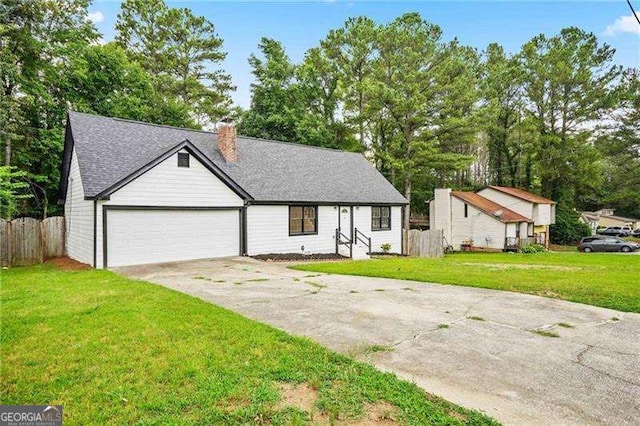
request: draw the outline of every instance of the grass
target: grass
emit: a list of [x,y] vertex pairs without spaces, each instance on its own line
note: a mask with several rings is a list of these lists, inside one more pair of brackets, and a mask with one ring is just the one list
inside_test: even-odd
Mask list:
[[318,272],[392,278],[504,290],[538,295],[615,309],[628,312],[640,312],[640,286],[637,281],[640,274],[640,256],[603,253],[569,253],[508,254],[504,253],[458,253],[435,259],[427,258],[392,258],[342,262],[305,264],[294,266],[295,269]]
[[1,271],[2,332],[0,338],[0,397],[3,404],[64,404],[65,423],[74,424],[305,424],[310,416],[300,409],[278,406],[281,383],[308,384],[317,390],[316,408],[330,419],[354,419],[362,416],[367,404],[385,401],[398,408],[400,419],[408,424],[492,424],[492,420],[477,412],[469,411],[426,393],[415,385],[328,350],[308,340],[295,337],[200,300],[156,285],[127,279],[108,271],[61,271],[49,264]]
[[482,317],[478,316],[468,316],[467,318],[473,320],[480,321],[484,321],[486,320]]
[[548,331],[544,330],[531,330],[531,332],[545,337],[549,337],[556,338],[560,337],[558,333]]
[[371,354],[383,352],[390,352],[394,350],[394,348],[390,346],[380,345],[370,345],[365,348],[364,352],[367,354]]

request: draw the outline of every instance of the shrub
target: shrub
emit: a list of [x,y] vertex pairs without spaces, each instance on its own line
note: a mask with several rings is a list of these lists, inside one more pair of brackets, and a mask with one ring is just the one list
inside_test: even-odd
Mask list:
[[391,244],[389,243],[385,243],[380,246],[383,252],[383,253],[388,254],[391,249]]
[[557,204],[556,223],[550,227],[550,241],[555,244],[566,245],[572,245],[578,242],[583,237],[592,235],[592,230],[588,225],[579,221],[579,214],[574,210],[563,204]]
[[520,252],[523,253],[530,254],[543,252],[547,250],[546,249],[545,247],[539,244],[532,244],[521,248]]

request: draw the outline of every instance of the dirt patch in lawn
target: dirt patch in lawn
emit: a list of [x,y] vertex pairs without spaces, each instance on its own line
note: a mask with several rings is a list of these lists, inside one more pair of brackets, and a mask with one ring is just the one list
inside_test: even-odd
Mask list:
[[398,424],[399,412],[398,408],[385,401],[366,404],[363,409],[365,416],[365,418],[345,423],[348,425],[357,426],[362,426],[374,424],[377,425],[393,425]]
[[280,262],[295,261],[300,262],[320,260],[344,260],[349,258],[336,254],[332,253],[300,254],[302,253],[270,253],[272,254],[267,254],[252,256],[254,259],[271,262]]
[[277,406],[278,409],[280,409],[291,406],[309,413],[316,411],[315,404],[318,398],[317,390],[311,388],[308,384],[304,383],[296,385],[289,383],[282,383],[279,388],[281,399]]
[[521,264],[497,263],[484,263],[468,262],[464,262],[459,265],[472,266],[481,266],[500,270],[515,269],[540,269],[562,271],[579,271],[583,269],[579,267],[575,267],[552,265]]
[[65,256],[66,257],[61,257],[49,259],[45,262],[48,264],[51,264],[58,269],[66,271],[82,270],[86,270],[91,269],[90,265],[82,263]]
[[288,407],[294,407],[308,413],[314,423],[322,425],[337,424],[352,426],[381,425],[396,425],[399,417],[399,409],[386,401],[365,404],[363,408],[364,415],[361,419],[332,422],[327,414],[317,409],[315,405],[318,398],[318,392],[306,383],[302,383],[297,385],[289,383],[283,383],[279,385],[279,390],[281,398],[276,407],[278,409],[282,409]]

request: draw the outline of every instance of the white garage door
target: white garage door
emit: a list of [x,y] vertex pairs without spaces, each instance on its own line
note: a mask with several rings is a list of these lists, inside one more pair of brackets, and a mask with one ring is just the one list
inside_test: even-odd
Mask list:
[[107,210],[107,267],[155,263],[232,256],[237,256],[240,252],[240,222],[238,210]]

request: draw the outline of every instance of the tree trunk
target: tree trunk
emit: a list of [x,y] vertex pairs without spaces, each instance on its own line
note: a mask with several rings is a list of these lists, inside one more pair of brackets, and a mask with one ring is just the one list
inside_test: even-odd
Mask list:
[[7,135],[5,143],[5,152],[4,165],[6,166],[10,166],[11,164],[11,160],[12,148],[10,136]]
[[[410,177],[405,177],[404,188],[404,195],[407,200],[411,203],[412,182]],[[406,206],[405,212],[403,228],[408,230],[410,227],[411,204]]]
[[364,122],[363,111],[364,107],[363,104],[364,104],[362,91],[360,89],[359,96],[359,101],[358,99],[359,105],[359,113],[358,111],[359,117],[358,116],[359,126],[359,139],[361,147],[361,149],[365,150],[364,128]]

